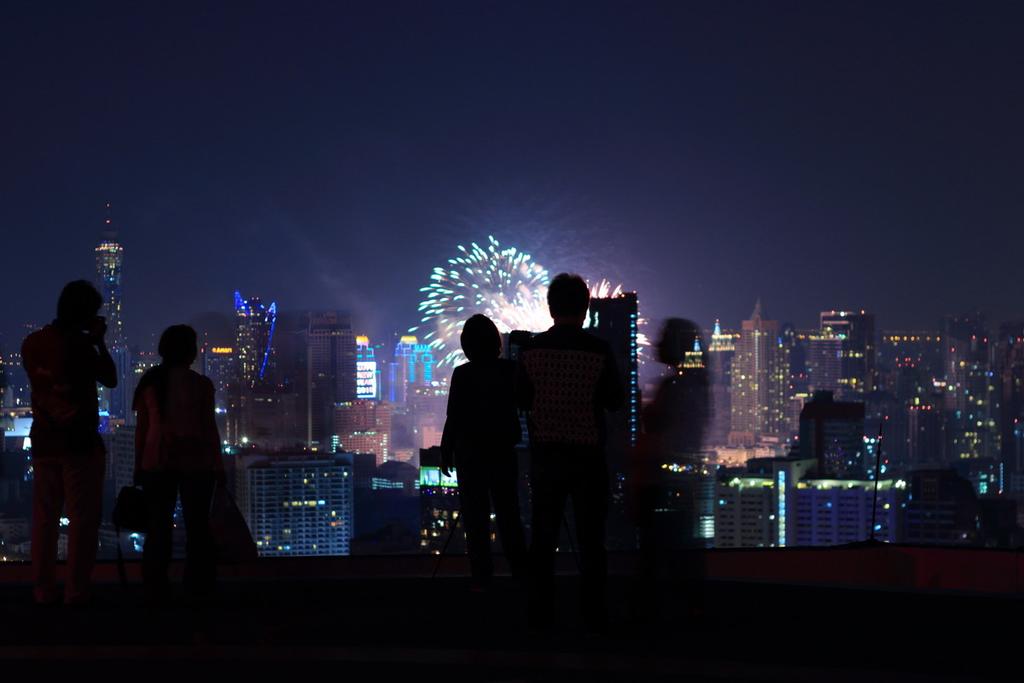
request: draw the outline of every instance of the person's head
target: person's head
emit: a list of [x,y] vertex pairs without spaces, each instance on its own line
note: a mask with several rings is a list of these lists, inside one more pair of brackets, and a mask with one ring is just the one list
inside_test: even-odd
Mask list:
[[173,325],[163,332],[159,341],[158,352],[162,359],[162,365],[167,366],[178,367],[191,365],[197,357],[197,336],[195,330],[187,325]]
[[464,324],[460,339],[463,351],[469,361],[490,360],[497,358],[501,355],[502,342],[500,334],[496,326],[486,315],[477,314],[470,317]]
[[92,284],[85,280],[79,280],[68,283],[63,289],[58,300],[57,311],[57,319],[58,323],[69,328],[84,329],[94,320],[103,304],[103,300],[100,294]]
[[692,321],[679,318],[671,318],[665,321],[657,347],[657,355],[659,362],[673,366],[681,366],[687,358],[686,353],[700,352],[703,356],[706,352],[706,348],[701,336],[700,327]]
[[585,321],[590,302],[590,295],[588,286],[581,276],[575,274],[561,273],[553,279],[548,289],[547,298],[549,310],[555,324],[569,324],[581,327]]

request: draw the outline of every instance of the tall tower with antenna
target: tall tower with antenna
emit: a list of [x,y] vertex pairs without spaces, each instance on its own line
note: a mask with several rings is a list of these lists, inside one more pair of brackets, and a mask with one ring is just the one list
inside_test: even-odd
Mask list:
[[124,333],[122,314],[122,284],[124,249],[118,240],[118,233],[113,223],[111,202],[105,204],[106,213],[100,241],[95,250],[97,284],[104,302],[101,313],[106,316],[108,329],[107,343],[118,370],[118,386],[113,389],[104,389],[101,395],[101,411],[106,410],[110,419],[127,421],[130,410],[130,403],[127,382],[130,372],[130,357]]

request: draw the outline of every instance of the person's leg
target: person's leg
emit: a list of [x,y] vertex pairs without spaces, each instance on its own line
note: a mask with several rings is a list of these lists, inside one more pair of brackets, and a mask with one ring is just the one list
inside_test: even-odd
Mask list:
[[554,573],[555,555],[567,494],[566,484],[560,461],[561,454],[546,450],[534,452],[531,457],[532,536],[530,550],[530,562],[529,621],[533,627],[545,627],[551,624],[554,607]]
[[456,463],[459,483],[458,492],[460,503],[461,522],[466,535],[467,547],[474,582],[482,587],[488,585],[493,575],[493,561],[491,556],[488,487],[485,468],[480,462],[467,462],[467,458]]
[[185,591],[196,598],[208,595],[213,591],[216,579],[216,558],[213,540],[210,530],[209,521],[210,506],[215,486],[215,476],[211,473],[196,473],[183,476],[181,482],[181,496],[186,535],[186,558],[184,574]]
[[34,597],[37,603],[49,603],[57,600],[56,577],[56,560],[59,523],[64,501],[62,462],[61,458],[38,458],[33,460],[33,501],[31,547],[31,556],[34,585]]
[[67,510],[69,520],[68,541],[68,578],[65,589],[65,601],[69,604],[84,602],[90,598],[91,578],[96,558],[102,509],[103,483],[105,468],[105,453],[100,446],[93,453],[70,456],[66,459],[63,470]]
[[515,452],[499,454],[494,460],[489,472],[489,486],[503,551],[513,575],[517,577],[523,577],[526,568],[527,552],[520,510],[518,486],[518,464]]
[[609,485],[606,461],[602,453],[580,453],[572,485],[572,493],[581,569],[581,612],[590,627],[602,628],[607,618],[606,592],[607,574],[606,524],[609,502]]
[[147,507],[147,527],[143,552],[143,580],[147,596],[151,599],[158,600],[165,598],[169,589],[168,571],[172,550],[173,516],[178,490],[178,479],[175,474],[163,472],[143,472],[141,479]]

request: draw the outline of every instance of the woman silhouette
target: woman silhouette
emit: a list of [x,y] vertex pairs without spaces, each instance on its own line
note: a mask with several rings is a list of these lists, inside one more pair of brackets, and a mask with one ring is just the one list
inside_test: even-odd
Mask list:
[[500,358],[502,342],[497,328],[488,317],[477,314],[466,320],[461,336],[463,350],[469,362],[456,368],[452,377],[441,447],[445,472],[454,464],[457,472],[461,513],[466,535],[475,590],[487,588],[493,572],[490,543],[490,511],[492,502],[504,553],[514,574],[520,574],[524,567],[526,552],[518,499],[517,457],[514,448],[522,437],[514,392],[515,370],[512,362]]
[[143,376],[135,393],[134,406],[138,416],[136,436],[136,482],[142,485],[148,508],[148,525],[143,556],[143,575],[147,598],[158,602],[166,599],[169,587],[167,571],[170,560],[175,503],[180,493],[187,540],[184,579],[185,589],[192,597],[201,597],[211,593],[216,575],[214,548],[209,528],[209,511],[215,487],[225,479],[219,437],[214,416],[214,387],[211,380],[189,369],[197,355],[196,332],[186,325],[174,325],[163,332],[159,344],[162,362]]

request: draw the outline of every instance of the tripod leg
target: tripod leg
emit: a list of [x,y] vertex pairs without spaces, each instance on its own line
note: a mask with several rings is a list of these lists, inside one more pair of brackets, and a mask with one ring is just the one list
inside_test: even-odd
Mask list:
[[449,533],[441,552],[436,561],[431,578],[435,578],[440,566],[441,562],[447,551],[450,543],[459,525],[461,514],[454,517]]

